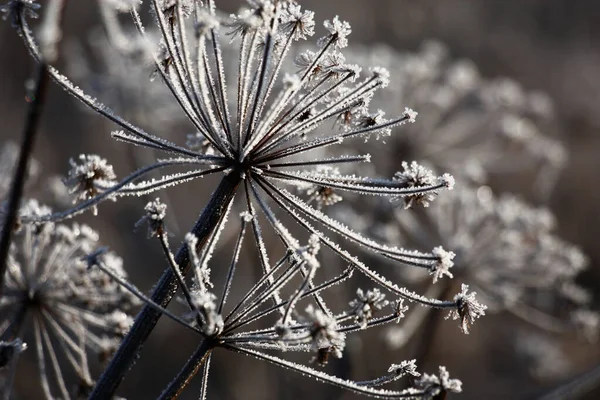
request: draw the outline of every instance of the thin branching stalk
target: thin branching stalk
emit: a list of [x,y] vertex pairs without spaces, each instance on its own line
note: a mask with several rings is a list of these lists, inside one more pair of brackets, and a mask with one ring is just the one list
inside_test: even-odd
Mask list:
[[175,378],[170,383],[166,389],[161,394],[158,398],[158,400],[169,400],[178,398],[178,397],[188,384],[193,377],[197,374],[201,367],[208,368],[206,364],[209,360],[209,357],[215,344],[213,340],[208,338],[203,341],[191,356]]
[[[149,306],[145,306],[136,317],[134,324],[125,338],[105,371],[98,381],[94,390],[88,399],[103,399],[111,397],[134,361],[140,348],[145,342],[161,315]],[[228,174],[221,182],[213,194],[209,202],[191,231],[198,239],[197,250],[202,249],[210,235],[219,222],[225,215],[240,183],[241,179],[237,174]],[[176,278],[170,267],[164,271],[151,296],[152,300],[165,308],[173,297],[177,289]],[[187,273],[190,267],[190,261],[187,246],[182,245],[175,255],[175,260],[183,276]]]

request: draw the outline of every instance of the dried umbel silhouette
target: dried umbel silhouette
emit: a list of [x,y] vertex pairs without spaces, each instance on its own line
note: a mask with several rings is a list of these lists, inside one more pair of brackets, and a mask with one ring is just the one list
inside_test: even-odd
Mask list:
[[345,55],[353,62],[375,63],[389,69],[394,78],[394,87],[382,91],[373,102],[374,106],[385,105],[387,111],[400,110],[409,104],[425,116],[416,124],[401,128],[401,132],[385,140],[391,148],[388,159],[382,159],[379,166],[383,171],[394,169],[395,155],[422,162],[479,184],[489,184],[491,178],[503,178],[512,184],[503,186],[504,190],[514,190],[514,178],[525,181],[531,186],[531,195],[546,201],[555,185],[560,172],[567,164],[567,150],[557,137],[560,130],[551,100],[544,93],[526,90],[516,82],[507,78],[490,79],[481,75],[476,65],[469,60],[453,59],[445,45],[435,41],[425,41],[417,52],[400,52],[385,45],[354,47]]
[[555,233],[556,223],[554,216],[548,209],[532,207],[517,197],[508,195],[496,197],[488,186],[476,187],[466,184],[461,190],[450,193],[437,201],[425,212],[407,213],[395,212],[394,229],[400,231],[405,243],[418,247],[438,243],[455,253],[453,273],[458,279],[471,285],[485,300],[490,312],[508,311],[527,322],[550,332],[563,333],[576,329],[587,339],[594,342],[597,338],[600,318],[592,309],[592,295],[577,283],[578,276],[587,268],[588,260],[579,248],[559,238]]
[[[129,313],[136,303],[135,298],[128,291],[99,271],[89,270],[85,258],[97,246],[98,236],[89,226],[75,224],[71,226],[47,222],[36,224],[21,224],[7,260],[7,270],[0,300],[0,336],[2,345],[14,350],[6,354],[4,366],[21,351],[19,337],[33,341],[29,345],[36,354],[41,384],[46,398],[53,398],[51,382],[55,382],[61,398],[68,398],[72,384],[65,383],[62,363],[66,361],[79,379],[78,385],[80,390],[92,387],[94,381],[89,370],[88,351],[92,351],[101,359],[105,359],[113,353],[133,321]],[[35,200],[31,200],[20,210],[22,218],[46,214],[50,211],[47,207],[41,206]],[[106,253],[105,261],[113,273],[125,277],[121,260],[114,253]]]
[[[359,177],[351,167],[370,161],[370,155],[327,156],[325,151],[351,139],[372,140],[388,135],[391,128],[415,121],[416,113],[408,108],[397,118],[385,119],[381,111],[372,112],[367,108],[375,92],[388,84],[388,71],[374,66],[362,79],[360,67],[344,63],[340,50],[347,46],[351,26],[337,17],[325,22],[326,35],[320,38],[314,51],[304,51],[296,57],[297,74],[283,74],[284,61],[293,54],[293,44],[314,34],[313,12],[303,10],[293,1],[248,1],[249,8],[230,18],[217,16],[214,1],[149,1],[160,33],[159,51],[153,55],[156,72],[207,146],[183,146],[144,131],[84,92],[50,65],[46,72],[67,92],[120,127],[111,137],[127,144],[151,148],[167,156],[118,180],[107,161],[96,155],[84,155],[71,162],[72,168],[64,182],[80,203],[65,212],[21,216],[20,221],[27,226],[54,223],[96,208],[104,200],[149,193],[213,174],[222,178],[178,252],[172,254],[164,224],[165,206],[159,200],[147,204],[143,221],[148,223],[150,236],[157,238],[170,264],[148,298],[111,267],[104,249],[89,250],[86,260],[91,271],[102,272],[146,303],[92,393],[90,398],[109,398],[114,392],[161,315],[166,315],[199,335],[202,343],[160,398],[176,398],[196,372],[201,371],[204,397],[213,349],[223,347],[359,393],[382,398],[431,398],[462,390],[442,366],[439,377],[424,375],[405,390],[388,390],[376,388],[408,374],[417,375],[410,361],[390,367],[388,375],[369,381],[347,381],[312,367],[292,362],[270,353],[286,351],[310,352],[319,365],[343,354],[347,334],[400,320],[406,310],[404,301],[450,311],[465,332],[485,310],[466,286],[451,300],[429,299],[393,283],[344,249],[348,244],[361,246],[384,259],[429,271],[436,280],[449,275],[453,255],[437,245],[430,253],[383,245],[354,231],[322,212],[314,203],[318,196],[325,204],[332,193],[318,190],[305,201],[286,187],[307,184],[341,192],[403,200],[406,207],[428,206],[442,190],[454,188],[454,178],[447,174],[439,176],[415,163],[407,164],[392,178]],[[219,291],[210,279],[210,262],[236,197],[246,210],[239,217],[239,233],[234,248],[225,283]],[[13,0],[5,8],[35,59],[46,66],[55,43],[47,38],[35,39],[28,20],[39,7],[33,1]],[[239,255],[248,235],[259,258],[254,262],[263,274],[235,305],[227,304],[236,269],[241,268]],[[327,306],[323,293],[351,277],[351,270],[372,280],[375,288],[358,291],[345,310],[334,312]],[[348,264],[348,270],[324,280],[318,253],[326,249]],[[137,2],[111,1],[121,9],[128,10],[141,37],[146,37]],[[165,309],[179,287],[191,312],[181,317]],[[231,41],[238,45],[236,60],[225,60],[221,41]],[[266,250],[265,233],[276,235],[279,248]],[[302,229],[309,242],[305,246],[284,220]],[[149,173],[170,169],[180,170],[155,179],[143,180]],[[237,73],[227,77],[223,66],[237,62]],[[228,86],[237,88],[230,105]],[[398,299],[388,302],[390,294]]]

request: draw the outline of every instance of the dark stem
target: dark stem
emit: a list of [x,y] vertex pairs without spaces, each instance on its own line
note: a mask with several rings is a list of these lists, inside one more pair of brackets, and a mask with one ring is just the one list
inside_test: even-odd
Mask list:
[[3,292],[4,280],[7,267],[7,260],[14,227],[17,217],[19,206],[23,193],[24,186],[27,176],[28,165],[32,153],[47,90],[49,79],[47,71],[47,64],[42,61],[38,66],[33,97],[29,105],[20,151],[19,157],[11,186],[0,239],[0,294]]
[[[136,318],[134,323],[107,368],[98,381],[89,399],[111,399],[117,388],[137,357],[139,351],[162,315],[149,306],[144,306]],[[203,247],[214,229],[222,219],[234,197],[241,180],[239,174],[233,172],[225,176],[217,188],[191,231],[198,238],[197,251]],[[166,308],[177,290],[176,278],[171,268],[167,268],[155,286],[151,298],[155,302]],[[190,260],[186,244],[182,244],[174,257],[183,277],[190,268]]]
[[191,356],[175,378],[170,383],[166,389],[160,395],[157,400],[169,400],[178,398],[181,393],[200,369],[206,361],[211,351],[215,345],[215,341],[207,337],[200,345]]

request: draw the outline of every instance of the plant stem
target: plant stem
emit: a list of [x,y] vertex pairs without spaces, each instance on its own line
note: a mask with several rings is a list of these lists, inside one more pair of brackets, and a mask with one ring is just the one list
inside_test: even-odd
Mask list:
[[160,395],[157,400],[170,400],[178,398],[182,391],[187,386],[189,382],[196,374],[200,368],[206,361],[211,351],[215,346],[215,342],[209,338],[206,338],[200,345],[191,356],[175,378],[170,383],[166,389]]
[[46,63],[42,61],[38,66],[35,81],[35,87],[28,111],[18,160],[11,186],[7,207],[4,218],[0,241],[0,294],[2,293],[7,265],[7,260],[14,227],[17,217],[19,206],[23,193],[24,186],[27,176],[27,171],[38,130],[39,121],[41,116],[49,80]]
[[[98,381],[89,399],[111,399],[117,388],[135,360],[140,349],[154,328],[161,314],[146,305],[137,316],[133,325],[108,366]],[[191,231],[198,238],[197,251],[203,247],[211,233],[225,214],[234,197],[241,180],[240,176],[234,172],[225,176],[217,188]],[[163,307],[167,307],[177,289],[176,277],[171,268],[167,268],[155,286],[151,299]],[[190,268],[190,260],[186,244],[182,244],[175,256],[175,260],[180,270],[184,277]]]

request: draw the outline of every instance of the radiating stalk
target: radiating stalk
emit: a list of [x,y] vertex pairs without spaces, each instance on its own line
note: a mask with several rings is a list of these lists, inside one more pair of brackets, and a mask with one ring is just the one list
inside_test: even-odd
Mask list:
[[[161,315],[151,307],[145,305],[136,318],[134,323],[105,371],[98,381],[89,399],[106,399],[111,398],[125,375],[132,365],[141,347],[145,342],[158,321]],[[239,174],[231,173],[225,176],[217,188],[191,231],[198,238],[197,251],[204,246],[211,233],[224,216],[229,205],[233,200],[237,189],[241,181]],[[177,290],[176,278],[171,268],[166,268],[155,287],[150,299],[166,308]],[[187,247],[184,243],[176,253],[175,259],[184,277],[191,265]]]
[[215,342],[209,338],[204,340],[191,356],[175,378],[170,383],[166,389],[161,394],[158,398],[158,400],[169,400],[177,398],[188,384],[190,380],[194,377],[207,360],[215,344]]

